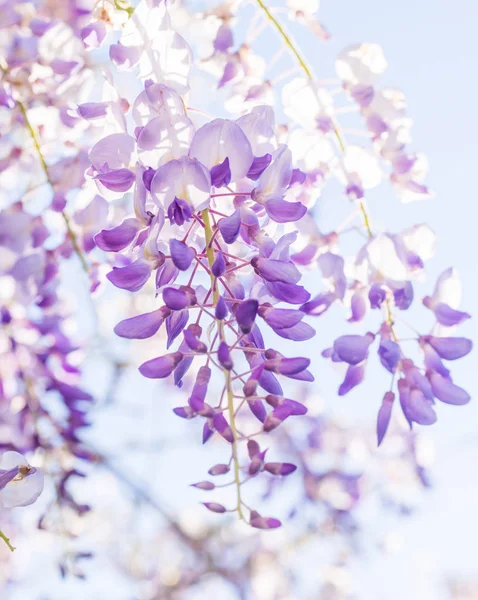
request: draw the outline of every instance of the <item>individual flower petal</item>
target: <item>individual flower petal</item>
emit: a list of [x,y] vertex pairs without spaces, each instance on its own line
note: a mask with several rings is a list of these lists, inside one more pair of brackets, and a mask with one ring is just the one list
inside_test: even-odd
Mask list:
[[274,475],[282,476],[286,476],[292,473],[297,469],[296,465],[290,463],[272,462],[264,464],[264,470]]
[[395,342],[391,340],[383,339],[380,344],[378,351],[379,358],[382,364],[386,369],[392,373],[394,372],[400,360],[401,356],[400,349],[399,345]]
[[140,373],[144,376],[148,378],[158,379],[168,377],[183,358],[183,354],[179,352],[175,352],[148,361],[142,364],[139,368]]
[[258,310],[259,304],[257,300],[253,299],[248,299],[239,304],[235,312],[235,317],[238,324],[240,328],[243,333],[249,333],[251,330],[255,320]]
[[217,164],[211,168],[210,172],[211,176],[211,181],[212,185],[218,188],[229,185],[231,181],[231,172],[230,167],[229,158],[226,157],[222,163]]
[[0,457],[0,470],[5,470],[9,471],[18,467],[19,473],[13,480],[6,484],[4,488],[0,490],[0,505],[6,508],[10,508],[20,506],[27,506],[35,502],[43,490],[44,480],[43,472],[39,469],[30,466],[26,460],[20,453],[13,451],[7,451]]
[[172,287],[168,287],[163,289],[163,300],[168,308],[174,311],[180,311],[193,305],[196,303],[196,298],[192,292],[190,292],[186,289],[177,289]]
[[128,191],[134,183],[136,177],[134,173],[128,169],[124,168],[97,174],[94,179],[98,181],[109,190],[120,193]]
[[232,181],[237,181],[246,176],[253,161],[253,155],[249,141],[240,127],[232,121],[221,119],[215,119],[197,130],[192,141],[189,153],[190,157],[198,159],[205,166],[210,169],[228,159],[231,177]]
[[255,528],[262,529],[274,529],[279,527],[282,525],[280,520],[273,518],[260,516],[256,511],[251,511],[250,520],[250,525]]
[[135,141],[133,137],[123,133],[116,133],[107,136],[99,141],[91,150],[88,157],[92,165],[99,170],[106,164],[110,170],[120,169],[130,163],[132,154],[135,147]]
[[341,396],[345,395],[354,388],[359,385],[363,381],[365,373],[365,369],[363,365],[349,365],[346,374],[345,378],[343,382],[340,386],[338,391],[338,395]]
[[170,313],[169,309],[165,307],[161,307],[160,309],[124,320],[117,324],[114,330],[117,336],[129,339],[145,339],[151,337],[159,330],[165,319]]
[[221,277],[224,273],[226,269],[226,264],[223,253],[221,252],[217,252],[215,258],[214,262],[211,268],[212,273],[216,277]]
[[380,407],[377,419],[377,445],[380,446],[383,440],[388,428],[391,417],[394,399],[395,399],[395,395],[392,391],[387,391],[384,396],[381,407]]
[[[168,316],[166,320],[167,342],[167,349],[169,349],[173,342],[177,337],[183,331],[187,324],[189,317],[189,310],[174,310],[171,315]],[[189,357],[184,359],[186,362],[186,364],[188,367],[192,359]]]
[[228,345],[225,341],[221,341],[221,342],[218,348],[218,352],[217,356],[219,362],[223,368],[229,371],[233,368],[233,363],[230,354]]
[[207,353],[207,347],[190,329],[186,329],[183,333],[185,341],[190,350],[194,352],[203,353]]
[[196,255],[194,248],[188,246],[182,241],[175,239],[170,240],[170,245],[171,257],[174,264],[179,270],[184,271],[190,267],[191,263]]
[[305,313],[299,310],[289,309],[279,309],[271,307],[261,307],[259,311],[260,316],[265,320],[267,324],[275,330],[286,329],[298,324],[304,317]]
[[448,360],[455,360],[465,356],[472,350],[473,344],[471,340],[461,337],[446,337],[424,336],[423,340],[431,345],[441,358]]
[[213,419],[214,427],[219,434],[229,443],[234,443],[234,435],[232,429],[226,420],[222,413],[216,413]]
[[231,470],[230,469],[229,465],[220,463],[215,465],[208,470],[208,474],[215,476],[222,475],[227,473]]
[[226,317],[228,313],[226,302],[222,296],[220,296],[217,302],[215,309],[215,315],[216,319],[220,320],[224,320]]
[[307,369],[310,364],[310,359],[302,357],[295,358],[273,358],[269,359],[264,362],[264,368],[268,371],[272,371],[276,373],[288,376],[296,375]]
[[316,335],[316,331],[308,324],[303,322],[301,322],[291,327],[275,330],[276,334],[285,339],[288,339],[292,341],[305,341],[310,339]]
[[101,249],[108,252],[117,252],[127,247],[135,238],[138,232],[142,227],[142,224],[135,218],[130,218],[123,221],[121,224],[114,228],[109,230],[103,230],[94,237],[96,245]]
[[300,280],[301,275],[296,266],[291,262],[286,262],[259,257],[255,257],[250,261],[256,273],[268,281],[273,282],[277,281],[295,284]]
[[176,160],[172,160],[161,166],[157,170],[151,182],[151,194],[154,201],[166,211],[168,210],[170,204],[174,202],[176,198],[180,198],[190,206],[193,212],[202,210],[208,207],[210,198],[210,188],[211,184],[209,172],[199,161],[183,156]]
[[203,505],[210,511],[216,513],[225,513],[226,509],[222,504],[210,502],[203,503]]
[[368,350],[375,337],[369,333],[363,336],[357,335],[345,335],[338,338],[334,343],[334,351],[340,360],[346,362],[351,365],[356,365],[365,360],[368,355]]
[[436,422],[436,415],[434,411],[432,402],[428,399],[425,396],[421,390],[417,388],[410,388],[405,379],[400,379],[398,382],[399,396],[401,406],[404,414],[409,423],[416,422],[423,425],[430,425]]
[[214,483],[207,481],[203,481],[193,484],[191,484],[191,487],[195,487],[202,490],[206,491],[210,491],[214,489],[216,487]]
[[304,305],[310,298],[310,293],[302,286],[276,281],[278,282],[266,282],[266,288],[273,296],[279,300],[292,304],[299,304]]
[[447,404],[462,405],[467,404],[470,400],[470,395],[462,388],[456,385],[448,378],[442,376],[438,373],[431,372],[428,376],[432,387],[433,393],[438,399]]
[[265,208],[267,213],[272,220],[278,223],[284,223],[295,222],[301,219],[307,213],[307,208],[300,202],[290,202],[280,199],[271,199],[266,201]]
[[223,218],[218,222],[218,226],[224,241],[227,244],[232,244],[236,240],[240,232],[241,222],[240,212],[241,211],[237,210],[228,217]]
[[119,288],[135,292],[142,288],[145,285],[149,278],[151,273],[151,264],[147,261],[143,259],[138,259],[129,265],[122,267],[113,267],[113,270],[106,275],[109,281]]
[[173,201],[169,206],[167,212],[168,217],[170,220],[171,224],[176,224],[179,226],[183,225],[185,222],[189,221],[193,214],[193,210],[191,206],[185,201],[175,197]]

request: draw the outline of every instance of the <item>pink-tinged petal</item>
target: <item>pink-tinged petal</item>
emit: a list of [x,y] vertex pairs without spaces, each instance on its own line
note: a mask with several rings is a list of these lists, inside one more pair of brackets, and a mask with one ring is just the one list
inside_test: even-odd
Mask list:
[[251,511],[250,521],[250,525],[255,528],[268,530],[269,529],[274,529],[279,527],[282,525],[280,520],[273,518],[260,516],[256,511]]
[[189,155],[198,160],[209,169],[221,163],[228,157],[232,181],[237,181],[246,176],[253,161],[253,155],[249,141],[240,127],[232,121],[221,119],[216,119],[198,129],[191,143]]
[[203,481],[193,484],[191,484],[191,487],[194,487],[198,489],[206,491],[210,491],[214,489],[216,487],[214,483],[207,481]]
[[168,377],[183,358],[183,354],[179,351],[174,353],[165,355],[148,361],[142,364],[139,368],[140,373],[144,376],[148,378],[158,379]]
[[160,309],[124,320],[117,324],[114,331],[118,336],[129,339],[145,339],[154,335],[159,329],[170,312],[168,308],[162,306]]
[[216,413],[213,419],[214,427],[219,434],[228,442],[232,444],[234,441],[234,435],[232,429],[229,424],[226,420],[222,413]]
[[119,193],[127,192],[133,184],[136,178],[135,173],[125,168],[115,170],[104,173],[99,173],[93,178],[98,181],[109,190]]
[[254,416],[262,423],[265,421],[267,414],[266,410],[261,400],[249,400],[249,398],[247,403],[249,408]]
[[224,241],[227,244],[231,244],[236,241],[240,231],[241,223],[241,219],[240,212],[241,211],[237,210],[229,216],[221,219],[218,223],[218,226]]
[[205,422],[203,428],[202,443],[204,444],[211,438],[214,433],[214,431],[211,427],[208,422]]
[[130,218],[123,221],[121,224],[114,228],[109,230],[103,230],[94,237],[94,240],[97,246],[101,249],[108,252],[117,252],[127,247],[135,238],[142,225],[137,219]]
[[202,504],[208,509],[208,510],[212,512],[221,514],[226,512],[226,509],[222,504],[210,502],[206,502]]
[[271,199],[266,201],[265,208],[267,213],[272,220],[278,223],[282,223],[295,222],[301,219],[307,212],[307,208],[300,202],[290,202],[280,199]]
[[133,137],[123,133],[116,133],[107,136],[99,141],[91,150],[88,157],[92,165],[99,170],[107,163],[109,168],[113,170],[122,168],[130,163],[131,157],[135,147],[135,141]]
[[388,428],[391,417],[394,399],[395,399],[395,394],[390,391],[385,393],[378,415],[377,420],[377,445],[380,446],[383,440]]
[[432,388],[434,396],[444,403],[458,405],[463,405],[468,403],[472,397],[462,388],[456,385],[448,378],[443,377],[439,374],[433,372],[428,375]]
[[227,473],[231,470],[230,469],[229,465],[220,463],[215,465],[208,470],[208,474],[212,476],[217,476],[222,475]]
[[343,382],[340,386],[338,391],[338,395],[341,396],[346,395],[350,391],[361,383],[364,379],[365,369],[363,365],[349,365],[346,374],[345,378]]
[[297,470],[297,466],[291,463],[272,462],[264,464],[264,470],[274,475],[281,476],[287,476]]
[[473,344],[471,340],[461,337],[445,337],[425,336],[423,339],[430,344],[442,359],[449,360],[455,360],[465,356],[472,350]]
[[109,273],[107,275],[108,280],[114,285],[119,288],[135,292],[142,288],[148,280],[151,274],[151,263],[143,259],[139,259],[134,262],[124,267],[113,267],[113,270]]

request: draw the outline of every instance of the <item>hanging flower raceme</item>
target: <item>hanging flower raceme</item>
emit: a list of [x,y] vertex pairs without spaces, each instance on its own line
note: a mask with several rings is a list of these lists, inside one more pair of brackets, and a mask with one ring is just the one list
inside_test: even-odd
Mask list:
[[[145,81],[145,88],[132,103],[132,116],[136,126],[132,136],[124,132],[110,135],[99,141],[90,153],[92,168],[90,174],[99,186],[121,193],[133,185],[135,214],[111,229],[102,231],[95,237],[97,245],[106,252],[122,253],[120,264],[106,276],[115,286],[134,292],[144,287],[153,274],[158,307],[151,312],[126,319],[115,327],[116,334],[129,339],[146,339],[165,329],[169,353],[152,358],[139,367],[143,376],[157,380],[172,376],[180,387],[187,373],[196,374],[194,386],[185,406],[174,409],[178,417],[203,419],[203,443],[217,435],[230,445],[233,480],[229,484],[237,487],[236,510],[242,518],[246,507],[240,495],[243,483],[263,470],[276,477],[293,472],[294,467],[280,468],[276,462],[250,473],[241,452],[253,435],[242,432],[255,419],[261,429],[255,435],[274,430],[289,416],[306,413],[306,408],[297,401],[285,399],[279,377],[312,381],[307,358],[286,358],[264,345],[259,318],[282,337],[300,341],[314,336],[314,330],[303,321],[305,313],[292,308],[274,308],[279,301],[297,306],[309,301],[310,295],[300,284],[301,273],[290,259],[290,248],[297,234],[276,235],[282,223],[294,224],[303,217],[307,209],[294,198],[302,177],[293,169],[291,152],[275,138],[273,113],[269,107],[261,107],[237,120],[215,119],[196,129],[181,97],[187,77],[179,84],[165,76],[167,66],[151,57],[154,77]],[[279,525],[276,519],[265,519],[252,510],[249,521],[253,527],[267,528]],[[167,20],[167,6],[150,9],[148,19],[160,14]],[[132,19],[137,32],[144,13],[137,9]],[[222,506],[211,501],[205,505],[214,512],[225,512]],[[205,490],[215,489],[213,482],[202,482],[195,486]],[[212,468],[211,475],[226,474],[219,468]]]

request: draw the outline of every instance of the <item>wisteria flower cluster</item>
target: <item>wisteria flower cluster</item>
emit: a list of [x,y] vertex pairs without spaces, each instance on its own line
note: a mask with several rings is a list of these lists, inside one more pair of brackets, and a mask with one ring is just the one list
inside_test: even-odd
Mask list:
[[[180,418],[202,423],[202,444],[223,440],[227,454],[194,487],[212,494],[203,504],[212,513],[235,513],[254,528],[268,530],[281,526],[279,518],[265,516],[245,497],[245,484],[262,478],[269,496],[285,477],[299,471],[305,502],[318,500],[330,486],[346,499],[347,511],[360,499],[358,476],[337,469],[317,474],[306,457],[322,447],[315,434],[295,442],[288,425],[320,430],[320,420],[305,414],[315,408],[299,385],[314,383],[314,367],[302,344],[315,337],[314,319],[341,305],[345,324],[328,349],[318,337],[313,341],[317,363],[342,365],[343,377],[337,395],[344,396],[362,384],[373,353],[389,375],[390,386],[378,393],[377,442],[382,445],[394,413],[407,424],[431,425],[437,420],[438,402],[464,406],[471,396],[454,381],[448,364],[471,353],[472,341],[455,335],[455,328],[471,317],[459,307],[461,288],[456,270],[448,267],[422,302],[435,321],[431,331],[421,331],[402,317],[413,307],[418,283],[424,280],[426,262],[435,254],[435,233],[424,223],[396,232],[377,228],[366,199],[367,191],[387,183],[404,203],[433,196],[425,183],[426,158],[411,149],[411,124],[402,92],[379,85],[387,64],[380,48],[374,44],[354,44],[337,55],[335,80],[319,80],[272,9],[261,0],[245,4],[231,0],[197,14],[181,2],[101,0],[88,10],[73,2],[62,7],[50,2],[0,2],[0,266],[1,363],[0,368],[1,431],[0,498],[5,508],[33,503],[43,489],[43,471],[30,466],[22,454],[34,453],[53,467],[57,503],[82,517],[91,507],[76,500],[68,488],[70,480],[83,477],[82,463],[102,462],[103,457],[83,440],[93,396],[82,386],[78,354],[89,349],[71,334],[72,313],[61,287],[61,273],[69,259],[76,260],[95,312],[98,292],[110,293],[112,286],[149,299],[153,310],[134,314],[116,324],[115,335],[128,340],[150,340],[151,357],[138,367],[145,379],[170,379],[183,399],[173,412]],[[330,181],[342,187],[338,200],[351,207],[347,220],[325,233],[316,217],[322,190]],[[204,71],[224,97],[229,117],[211,115],[194,104],[200,100],[192,82]],[[318,3],[287,0],[288,17],[325,42],[330,36],[317,17]],[[257,41],[268,26],[280,43],[276,56],[260,56]],[[295,68],[272,74],[284,48],[288,49]],[[221,488],[235,489],[233,504],[220,503],[213,493]],[[234,26],[254,10],[247,33]],[[343,511],[331,501],[335,517]]]

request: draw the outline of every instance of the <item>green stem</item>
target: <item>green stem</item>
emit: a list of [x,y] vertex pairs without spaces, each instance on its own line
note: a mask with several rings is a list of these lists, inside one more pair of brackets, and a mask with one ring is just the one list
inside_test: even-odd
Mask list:
[[[48,168],[40,145],[38,136],[28,117],[26,106],[20,101],[16,101],[21,111],[26,125],[38,156],[40,163],[48,182],[53,189],[53,184],[49,175]],[[68,216],[63,210],[61,214],[64,220],[69,238],[70,238],[73,248],[79,259],[83,269],[88,274],[88,265],[84,255],[79,245],[76,235],[73,230]]]
[[5,534],[0,530],[0,538],[4,540],[11,552],[14,552],[15,550],[15,549],[10,542],[9,538],[7,538]]
[[[234,465],[234,479],[236,486],[236,507],[240,519],[244,519],[242,508],[240,473],[240,468],[237,449],[237,444],[238,434],[235,420],[234,397],[230,372],[224,368],[225,386],[227,393],[227,405],[231,429],[234,437],[232,445],[232,454]],[[201,216],[204,223],[206,247],[206,254],[208,261],[210,271],[214,262],[214,251],[211,243],[213,235],[210,217],[208,208],[201,212]],[[213,291],[213,305],[217,304],[219,297],[215,279],[211,270],[211,288]],[[221,321],[216,320],[220,340],[224,342],[224,333]]]

